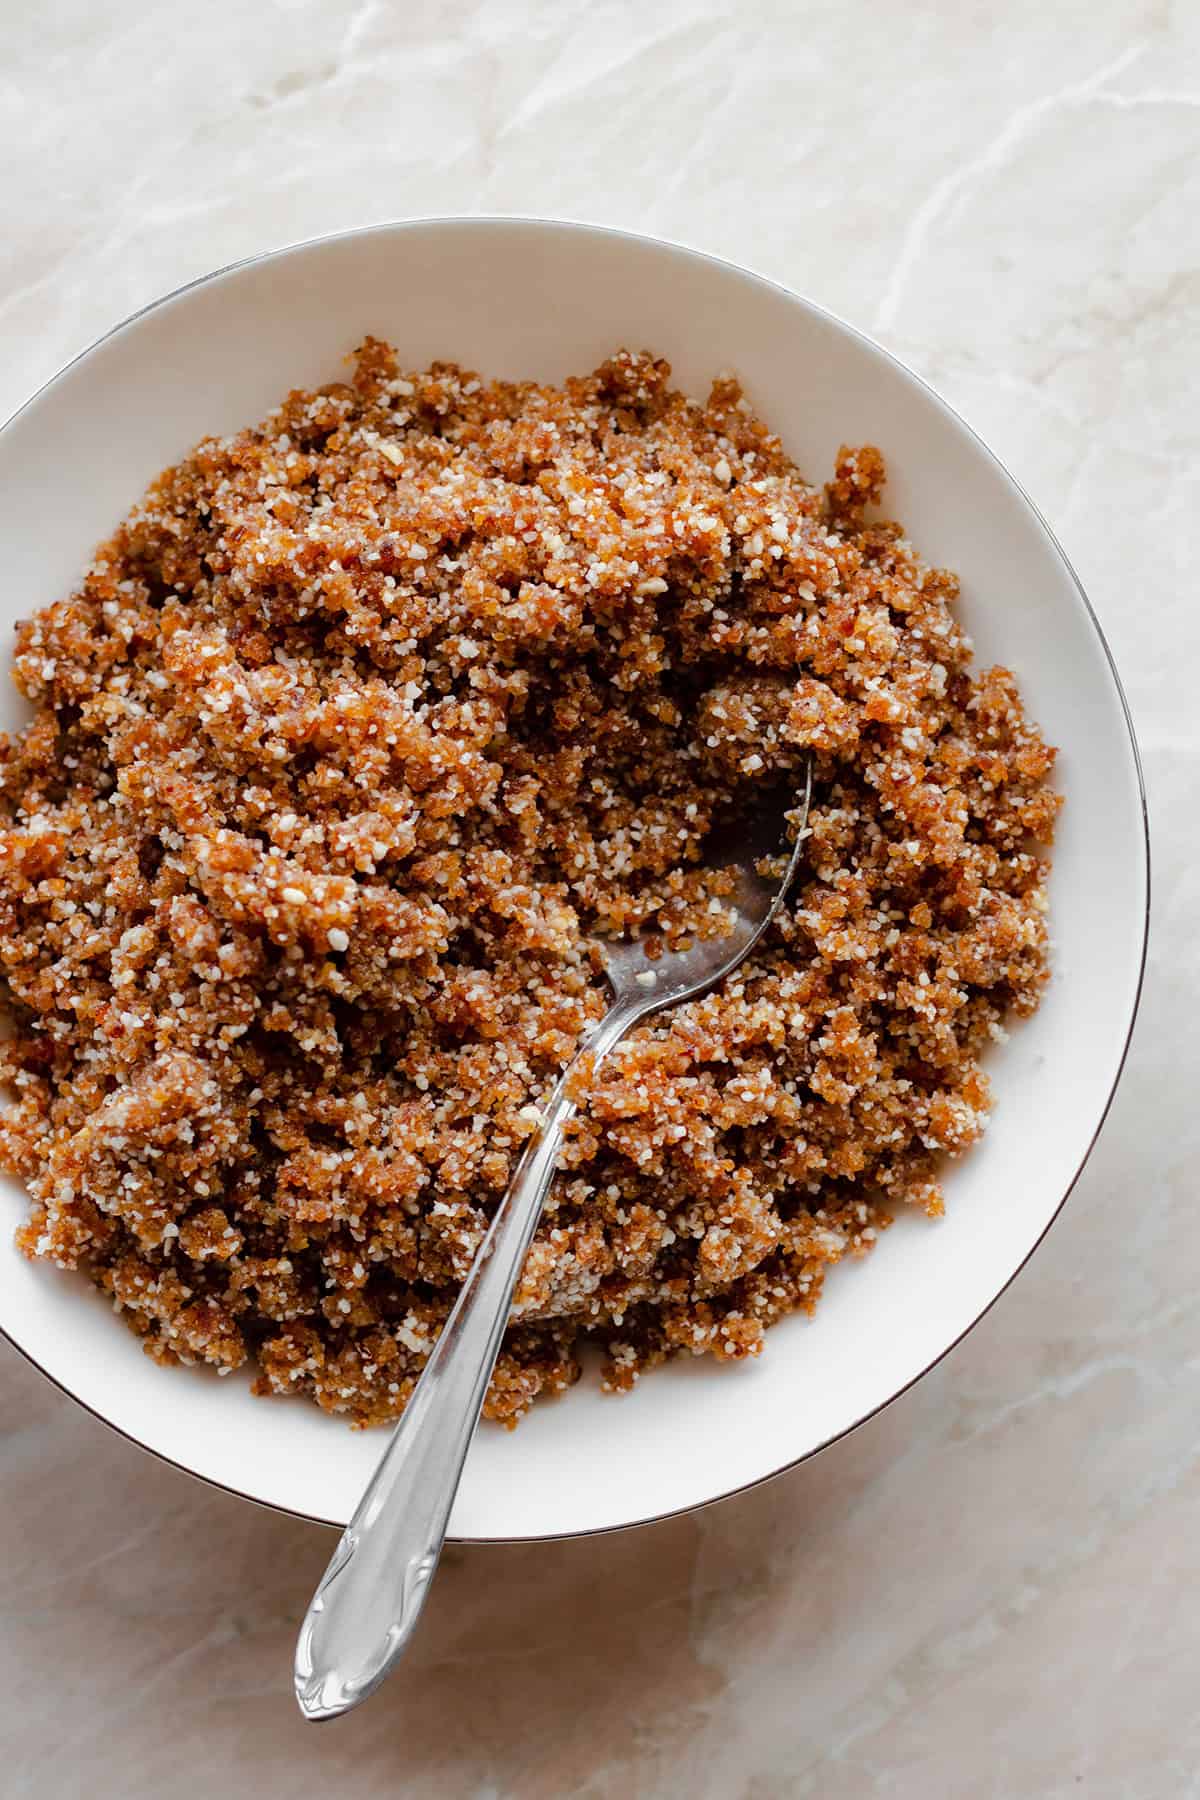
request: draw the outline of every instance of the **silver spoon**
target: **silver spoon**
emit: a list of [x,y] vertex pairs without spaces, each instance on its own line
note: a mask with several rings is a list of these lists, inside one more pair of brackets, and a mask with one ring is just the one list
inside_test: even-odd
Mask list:
[[811,761],[794,816],[796,835],[784,876],[773,884],[758,873],[758,863],[780,853],[784,834],[783,817],[746,821],[730,863],[736,880],[724,904],[733,921],[728,934],[650,959],[642,940],[600,944],[601,959],[613,994],[612,1004],[560,1077],[416,1388],[317,1589],[300,1631],[295,1660],[295,1692],[303,1714],[314,1721],[337,1717],[368,1697],[383,1680],[411,1638],[442,1549],[448,1519],[509,1316],[510,1305],[554,1175],[565,1127],[576,1108],[569,1091],[571,1071],[585,1052],[597,1066],[627,1032],[649,1016],[701,995],[737,967],[760,940],[782,904],[799,862],[811,795]]

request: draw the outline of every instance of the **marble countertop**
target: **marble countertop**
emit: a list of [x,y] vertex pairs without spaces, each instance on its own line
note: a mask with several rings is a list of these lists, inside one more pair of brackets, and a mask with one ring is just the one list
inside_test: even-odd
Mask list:
[[316,1733],[299,1719],[289,1689],[295,1619],[331,1549],[330,1535],[235,1502],[143,1457],[56,1393],[12,1351],[0,1350],[0,1758],[6,1800],[186,1800],[249,1792],[522,1800],[689,1795],[694,1800],[950,1796],[1148,1800],[1199,1793],[1200,1568],[1200,1254],[1195,1226],[1200,884],[1193,847],[1200,726],[1200,624],[1192,555],[1200,449],[1200,10],[1151,0],[961,8],[946,0],[722,4],[575,0],[265,0],[261,6],[50,0],[3,16],[6,229],[0,242],[0,415],[110,324],[161,292],[226,261],[291,239],[392,216],[486,210],[570,215],[660,232],[760,267],[879,335],[965,412],[1040,502],[1080,572],[1111,640],[1141,735],[1156,840],[1155,925],[1143,1011],[1127,1073],[1102,1141],[1068,1209],[1026,1272],[958,1351],[885,1414],[792,1475],[705,1513],[611,1538],[547,1547],[452,1550],[406,1675],[354,1717]]

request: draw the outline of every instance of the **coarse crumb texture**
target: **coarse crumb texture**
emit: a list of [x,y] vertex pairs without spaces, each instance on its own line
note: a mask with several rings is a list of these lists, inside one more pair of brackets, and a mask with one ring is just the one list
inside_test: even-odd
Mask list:
[[607,999],[592,940],[645,925],[676,939],[707,929],[723,887],[703,863],[712,823],[814,763],[810,836],[796,891],[759,951],[716,991],[639,1029],[611,1056],[582,1103],[525,1270],[486,1410],[506,1422],[577,1377],[582,1344],[598,1343],[612,1388],[679,1350],[743,1359],[782,1314],[813,1307],[830,1263],[867,1251],[899,1203],[940,1211],[939,1161],[978,1137],[989,1101],[978,1058],[1007,1015],[1032,1012],[1046,979],[1045,860],[1058,802],[1047,781],[1053,759],[1003,668],[973,676],[950,573],[926,568],[895,524],[866,522],[885,475],[877,450],[843,450],[827,487],[809,486],[727,377],[701,406],[672,390],[665,362],[626,351],[563,387],[487,382],[450,364],[404,372],[390,347],[368,339],[347,382],[293,395],[259,427],[203,444],[154,483],[70,596],[20,627],[15,674],[36,716],[0,749],[0,959],[15,1033],[2,1051],[15,1101],[0,1125],[0,1155],[32,1195],[22,1248],[92,1277],[158,1360],[257,1366],[260,1391],[305,1394],[360,1423],[401,1412],[551,1085]]

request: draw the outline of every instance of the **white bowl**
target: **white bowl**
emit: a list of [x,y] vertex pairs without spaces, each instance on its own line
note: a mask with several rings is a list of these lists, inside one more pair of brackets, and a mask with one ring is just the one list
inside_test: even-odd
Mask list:
[[[835,1271],[814,1321],[798,1317],[775,1326],[757,1363],[722,1367],[707,1359],[656,1370],[627,1398],[604,1397],[594,1378],[535,1410],[514,1435],[488,1426],[477,1435],[451,1521],[453,1536],[480,1541],[546,1537],[614,1528],[693,1507],[765,1479],[846,1433],[928,1370],[989,1307],[1040,1241],[1082,1168],[1116,1087],[1137,1003],[1147,930],[1148,862],[1143,793],[1132,730],[1110,656],[1078,581],[1043,520],[994,456],[922,382],[867,338],[801,298],[722,261],[646,238],[555,222],[465,219],[398,224],[322,239],[225,269],[162,300],[103,338],[37,394],[0,434],[0,535],[5,557],[4,609],[10,622],[71,589],[92,551],[155,474],[199,439],[256,421],[291,387],[337,377],[345,354],[368,332],[393,340],[409,363],[451,358],[494,376],[556,378],[589,370],[616,346],[648,347],[668,357],[682,386],[700,394],[715,373],[731,366],[805,473],[825,479],[840,443],[878,443],[892,472],[886,501],[926,558],[961,572],[964,615],[981,663],[1000,661],[1016,670],[1031,712],[1061,749],[1060,780],[1067,796],[1052,878],[1054,981],[1040,1012],[989,1060],[996,1108],[986,1138],[949,1174],[946,1219],[903,1218],[868,1262]],[[340,1525],[347,1520],[382,1445],[378,1434],[352,1432],[306,1403],[254,1400],[245,1381],[154,1366],[93,1288],[0,1245],[0,1328],[64,1390],[138,1444],[214,1483],[274,1507]],[[4,1237],[23,1215],[23,1195],[10,1182]]]

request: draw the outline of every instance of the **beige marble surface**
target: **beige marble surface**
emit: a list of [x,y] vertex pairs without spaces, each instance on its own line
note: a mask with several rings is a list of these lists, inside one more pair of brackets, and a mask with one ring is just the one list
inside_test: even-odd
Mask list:
[[288,239],[395,215],[487,209],[569,214],[661,231],[761,267],[881,335],[966,413],[1038,498],[1077,564],[1109,632],[1140,728],[1156,834],[1156,929],[1143,1014],[1127,1076],[1099,1150],[1064,1217],[1022,1278],[960,1350],[888,1413],[792,1476],[712,1511],[641,1532],[572,1545],[453,1552],[405,1676],[357,1716],[315,1733],[300,1722],[288,1689],[294,1624],[331,1540],[204,1489],[111,1437],[6,1350],[0,1355],[0,1788],[7,1800],[196,1800],[209,1795],[471,1796],[471,1800],[972,1796],[1149,1800],[1200,1793],[1200,1483],[1197,1027],[1200,891],[1195,852],[1200,624],[1193,553],[1200,438],[1200,12],[1190,0],[1021,0],[1002,8],[932,0],[743,5],[524,0],[438,4],[301,0],[2,3],[0,413],[122,314],[207,268]]

